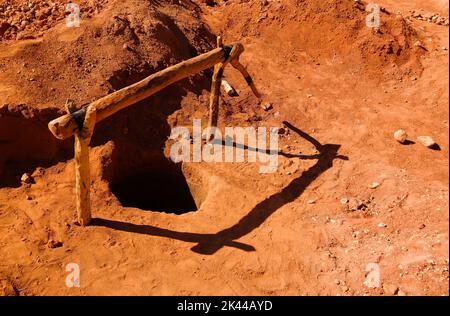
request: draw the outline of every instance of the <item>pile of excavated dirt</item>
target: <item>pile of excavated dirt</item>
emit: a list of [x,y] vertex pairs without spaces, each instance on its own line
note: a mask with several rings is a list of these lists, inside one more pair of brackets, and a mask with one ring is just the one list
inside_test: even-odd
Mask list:
[[[215,38],[201,20],[192,3],[175,1],[162,5],[155,2],[130,1],[109,6],[92,18],[84,19],[82,14],[80,28],[67,29],[63,22],[49,30],[39,39],[16,42],[8,41],[1,43],[0,55],[1,85],[0,144],[2,151],[0,170],[7,163],[22,163],[22,168],[10,167],[5,169],[16,169],[15,178],[19,173],[43,163],[47,165],[56,162],[71,153],[66,142],[59,142],[48,132],[47,123],[63,113],[66,99],[73,99],[79,107],[95,100],[100,97],[138,81],[155,72],[209,50]],[[170,88],[146,102],[155,106],[130,109],[105,123],[97,125],[96,143],[128,134],[145,146],[156,141],[153,134],[168,132],[168,127],[160,128],[166,124],[165,117],[179,107],[180,98],[188,92],[200,93],[203,89],[209,87],[209,79],[197,75]],[[163,115],[155,114],[155,107],[160,112],[162,107]],[[2,181],[15,182],[5,176]],[[142,118],[150,118],[151,125],[147,119],[141,124]],[[23,2],[20,7],[26,7],[27,3]],[[14,127],[24,125],[19,129]]]
[[379,28],[371,28],[366,26],[366,18],[370,12],[366,12],[366,2],[358,2],[343,0],[317,0],[271,1],[230,1],[222,2],[223,8],[220,13],[229,17],[219,31],[235,38],[250,39],[264,38],[268,50],[281,53],[286,60],[286,68],[291,63],[337,64],[344,73],[350,71],[359,75],[379,79],[385,79],[395,77],[410,77],[420,75],[422,68],[420,57],[425,51],[421,48],[413,45],[421,38],[416,31],[408,24],[402,16],[381,7],[381,23]]

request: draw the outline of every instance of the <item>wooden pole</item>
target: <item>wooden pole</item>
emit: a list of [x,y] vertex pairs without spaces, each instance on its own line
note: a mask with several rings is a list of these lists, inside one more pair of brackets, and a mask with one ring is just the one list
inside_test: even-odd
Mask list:
[[92,106],[88,106],[85,117],[83,127],[75,133],[75,165],[76,187],[76,205],[78,222],[81,226],[85,226],[89,225],[91,218],[90,195],[90,174],[89,151],[89,145],[95,125],[96,119],[96,109]]
[[234,59],[233,58],[230,62],[231,65],[240,72],[244,77],[247,83],[250,87],[252,91],[257,98],[261,98],[261,96],[254,83],[252,78],[246,69],[240,62],[238,58]]
[[[222,63],[217,63],[214,67],[214,71],[212,79],[212,85],[210,99],[209,115],[208,128],[209,134],[207,140],[211,140],[213,138],[213,134],[211,130],[212,127],[217,127],[218,118],[219,110],[219,103],[220,89],[225,65],[221,62]],[[222,40],[221,36],[217,36],[217,44],[218,48],[222,47]]]
[[[96,122],[99,122],[115,113],[144,99],[160,91],[166,87],[174,83],[211,67],[218,63],[223,63],[224,65],[233,58],[238,58],[244,49],[241,43],[236,43],[229,46],[225,46],[217,48],[209,52],[165,69],[146,78],[141,81],[117,91],[89,104],[96,108],[97,113]],[[85,113],[85,108],[73,113],[62,116],[50,122],[48,126],[53,135],[60,139],[66,139],[72,136],[77,130],[83,121]]]

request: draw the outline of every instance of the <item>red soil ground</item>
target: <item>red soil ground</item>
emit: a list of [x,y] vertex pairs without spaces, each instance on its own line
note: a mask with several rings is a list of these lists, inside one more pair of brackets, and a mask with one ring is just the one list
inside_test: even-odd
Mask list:
[[[384,8],[378,33],[365,25],[365,3],[357,4],[352,0],[219,1],[212,7],[201,1],[80,1],[81,27],[68,29],[64,22],[64,1],[0,1],[0,258],[0,294],[9,295],[448,295],[449,257],[449,155],[448,26],[410,17],[413,10],[448,18],[448,2],[439,0],[422,1],[377,1]],[[238,40],[246,47],[241,59],[272,109],[264,111],[239,74],[228,66],[224,77],[237,89],[239,97],[222,96],[219,126],[279,126],[286,130],[280,137],[280,166],[276,174],[258,174],[258,163],[186,163],[176,166],[168,161],[171,127],[190,126],[196,117],[207,123],[211,71],[205,71],[179,83],[97,125],[91,147],[93,225],[82,227],[75,225],[73,140],[59,141],[47,130],[47,122],[63,114],[65,100],[69,98],[81,106],[176,63],[213,49],[219,33],[227,44]],[[380,266],[381,287],[372,289],[365,286],[366,266],[372,262]],[[66,287],[66,265],[73,262],[80,266],[80,288]],[[439,145],[434,151],[419,144],[417,136],[432,136]],[[403,146],[392,137],[397,129],[407,130],[409,142]],[[32,175],[32,183],[20,183],[24,172]],[[175,209],[175,213],[157,212],[161,209]],[[143,210],[149,201],[154,203],[150,210]]]

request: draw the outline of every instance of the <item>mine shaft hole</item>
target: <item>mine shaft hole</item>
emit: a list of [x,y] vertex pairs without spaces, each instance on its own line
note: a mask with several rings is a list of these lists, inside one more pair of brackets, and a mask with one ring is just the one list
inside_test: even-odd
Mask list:
[[200,207],[204,199],[203,189],[200,185],[189,180],[183,172],[180,166],[170,162],[160,165],[156,165],[152,167],[145,167],[140,171],[122,178],[113,182],[110,186],[112,192],[117,198],[123,207],[129,207],[138,208],[145,211],[154,211],[175,214],[179,215],[197,211]]

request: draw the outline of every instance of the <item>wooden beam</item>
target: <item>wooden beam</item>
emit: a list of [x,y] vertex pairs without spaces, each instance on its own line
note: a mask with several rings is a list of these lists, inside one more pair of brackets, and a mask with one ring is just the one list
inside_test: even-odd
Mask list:
[[[96,109],[96,122],[99,122],[119,111],[140,101],[147,98],[174,83],[211,67],[218,63],[225,63],[233,58],[237,58],[245,50],[240,43],[236,43],[229,46],[220,47],[211,51],[163,70],[148,77],[130,86],[124,88],[106,96],[90,104]],[[48,126],[53,135],[60,139],[66,139],[70,137],[82,126],[86,111],[86,107],[76,112],[62,116],[50,122]]]
[[[211,127],[217,127],[218,118],[219,110],[219,105],[220,89],[224,70],[225,64],[221,62],[222,63],[217,63],[214,67],[214,71],[212,81],[212,85],[210,98],[209,119],[208,126],[209,134],[206,140],[211,140],[213,136],[211,132]],[[218,48],[222,47],[222,39],[220,35],[217,39],[217,44]]]

